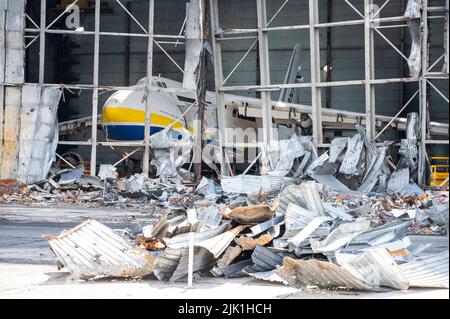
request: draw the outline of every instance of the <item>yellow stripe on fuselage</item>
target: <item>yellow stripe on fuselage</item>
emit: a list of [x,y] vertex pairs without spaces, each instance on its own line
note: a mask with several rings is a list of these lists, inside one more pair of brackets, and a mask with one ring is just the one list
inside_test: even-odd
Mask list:
[[[125,108],[108,107],[103,109],[102,116],[102,123],[106,125],[109,123],[145,123],[145,111],[135,109]],[[170,125],[175,122],[175,120],[160,114],[152,113],[151,116],[151,125],[165,127]],[[173,129],[179,129],[185,126],[179,121],[173,125]],[[193,128],[189,127],[189,131],[193,132]]]

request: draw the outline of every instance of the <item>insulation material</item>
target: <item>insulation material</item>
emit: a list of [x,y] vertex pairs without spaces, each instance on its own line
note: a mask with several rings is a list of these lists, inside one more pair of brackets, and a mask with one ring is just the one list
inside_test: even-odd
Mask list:
[[202,26],[204,17],[203,16],[202,0],[191,0],[190,3],[186,3],[187,20],[186,21],[186,57],[184,70],[183,87],[189,89],[196,90],[199,79],[199,74],[198,70],[200,62],[203,44],[203,30]]
[[38,86],[24,85],[22,91],[22,103],[19,158],[18,173],[18,179],[29,184],[34,183],[47,178],[48,173],[54,160],[58,141],[58,135],[57,114],[58,106],[61,95],[61,90],[56,88],[44,88],[42,89]]

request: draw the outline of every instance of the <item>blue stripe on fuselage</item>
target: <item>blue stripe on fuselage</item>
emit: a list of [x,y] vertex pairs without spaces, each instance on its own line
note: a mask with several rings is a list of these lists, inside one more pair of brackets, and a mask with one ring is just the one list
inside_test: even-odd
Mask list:
[[[106,135],[107,139],[113,140],[124,141],[129,141],[144,140],[144,133],[145,127],[138,125],[105,125],[104,128]],[[150,134],[152,135],[161,131],[165,128],[152,125],[150,129]]]

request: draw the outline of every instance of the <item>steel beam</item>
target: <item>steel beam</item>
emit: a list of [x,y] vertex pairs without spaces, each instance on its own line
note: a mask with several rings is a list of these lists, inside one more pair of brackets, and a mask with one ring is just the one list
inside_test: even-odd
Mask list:
[[97,152],[97,138],[98,100],[99,92],[98,88],[99,82],[99,72],[100,38],[100,13],[101,11],[100,0],[95,0],[95,25],[94,48],[94,57],[93,80],[93,87],[94,85],[92,100],[92,117],[91,138],[92,142],[91,149],[90,172],[92,176],[96,176]]
[[311,71],[311,83],[312,105],[313,138],[315,145],[323,144],[323,138],[321,114],[322,105],[321,92],[319,85],[321,81],[320,54],[320,30],[313,25],[319,23],[319,18],[318,1],[314,0],[309,0],[310,40],[310,49]]
[[227,159],[225,157],[224,146],[227,141],[226,130],[226,112],[224,98],[224,94],[221,88],[224,78],[223,74],[222,55],[222,43],[216,39],[216,31],[220,29],[219,12],[219,0],[212,0],[210,6],[211,30],[214,55],[213,57],[214,61],[215,89],[216,95],[217,116],[219,133],[219,144],[221,164],[221,175],[225,176],[231,173],[231,170],[229,173],[226,163]]
[[374,65],[375,61],[374,54],[374,33],[371,24],[373,5],[373,0],[364,0],[365,16],[364,34],[365,44],[365,93],[366,115],[366,126],[367,136],[369,140],[373,140],[376,134],[375,123],[375,87],[369,82],[375,78],[375,70]]
[[147,60],[146,79],[145,118],[145,123],[144,142],[145,144],[143,160],[143,174],[148,177],[149,176],[150,160],[150,150],[151,120],[150,89],[152,85],[153,69],[153,46],[154,40],[153,36],[154,28],[154,0],[149,0],[149,18],[148,37]]

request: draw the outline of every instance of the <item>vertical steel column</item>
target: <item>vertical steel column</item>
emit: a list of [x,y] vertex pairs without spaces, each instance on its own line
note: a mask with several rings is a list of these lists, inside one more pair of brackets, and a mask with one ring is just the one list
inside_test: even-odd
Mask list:
[[40,36],[39,65],[39,84],[42,85],[44,84],[45,74],[45,52],[46,38],[45,34],[46,28],[46,0],[41,0],[40,21]]
[[321,109],[321,90],[317,85],[321,82],[320,61],[320,29],[314,26],[319,23],[319,17],[318,0],[309,0],[310,40],[310,49],[311,71],[311,83],[312,105],[313,138],[313,140],[316,146],[320,146],[323,142],[322,138],[323,134],[322,130]]
[[[259,61],[261,85],[266,86],[270,85],[270,69],[269,52],[268,35],[267,31],[262,31],[267,25],[267,13],[266,0],[256,0],[257,8],[259,55]],[[267,147],[269,142],[273,137],[272,114],[272,100],[270,91],[263,91],[261,94],[263,122],[263,135],[264,147]]]
[[419,156],[418,179],[418,183],[421,187],[425,185],[425,180],[424,180],[426,168],[426,150],[427,130],[428,116],[427,85],[427,73],[429,61],[428,52],[428,38],[429,34],[428,25],[428,0],[423,0],[422,3],[423,8],[422,17],[422,75],[419,80],[420,90],[420,107],[421,129],[420,143],[419,148],[420,152]]
[[95,24],[94,47],[94,57],[93,80],[93,87],[94,85],[92,100],[92,118],[91,141],[91,151],[90,172],[92,176],[96,176],[97,140],[97,135],[98,113],[98,96],[99,74],[99,62],[100,30],[100,0],[95,0]]
[[147,61],[146,80],[146,90],[145,119],[145,134],[144,132],[145,147],[143,159],[143,174],[148,177],[149,176],[150,156],[150,152],[151,118],[150,89],[152,85],[153,65],[153,48],[154,18],[154,0],[149,0],[149,16],[148,39]]
[[375,75],[374,66],[375,62],[374,55],[374,32],[371,25],[371,20],[374,13],[373,0],[364,0],[365,23],[364,27],[365,33],[364,37],[365,39],[365,91],[366,115],[366,126],[367,136],[369,140],[373,140],[376,134],[375,99],[375,87],[371,84],[371,80],[373,80]]
[[218,122],[219,134],[219,147],[221,154],[221,174],[225,176],[230,173],[226,164],[227,159],[224,153],[224,147],[227,142],[226,129],[226,113],[224,99],[224,94],[221,88],[224,79],[223,75],[222,56],[222,47],[221,42],[216,40],[216,31],[220,29],[219,12],[219,4],[218,0],[212,0],[210,8],[211,22],[211,36],[213,44],[214,56],[214,64],[215,86]]

